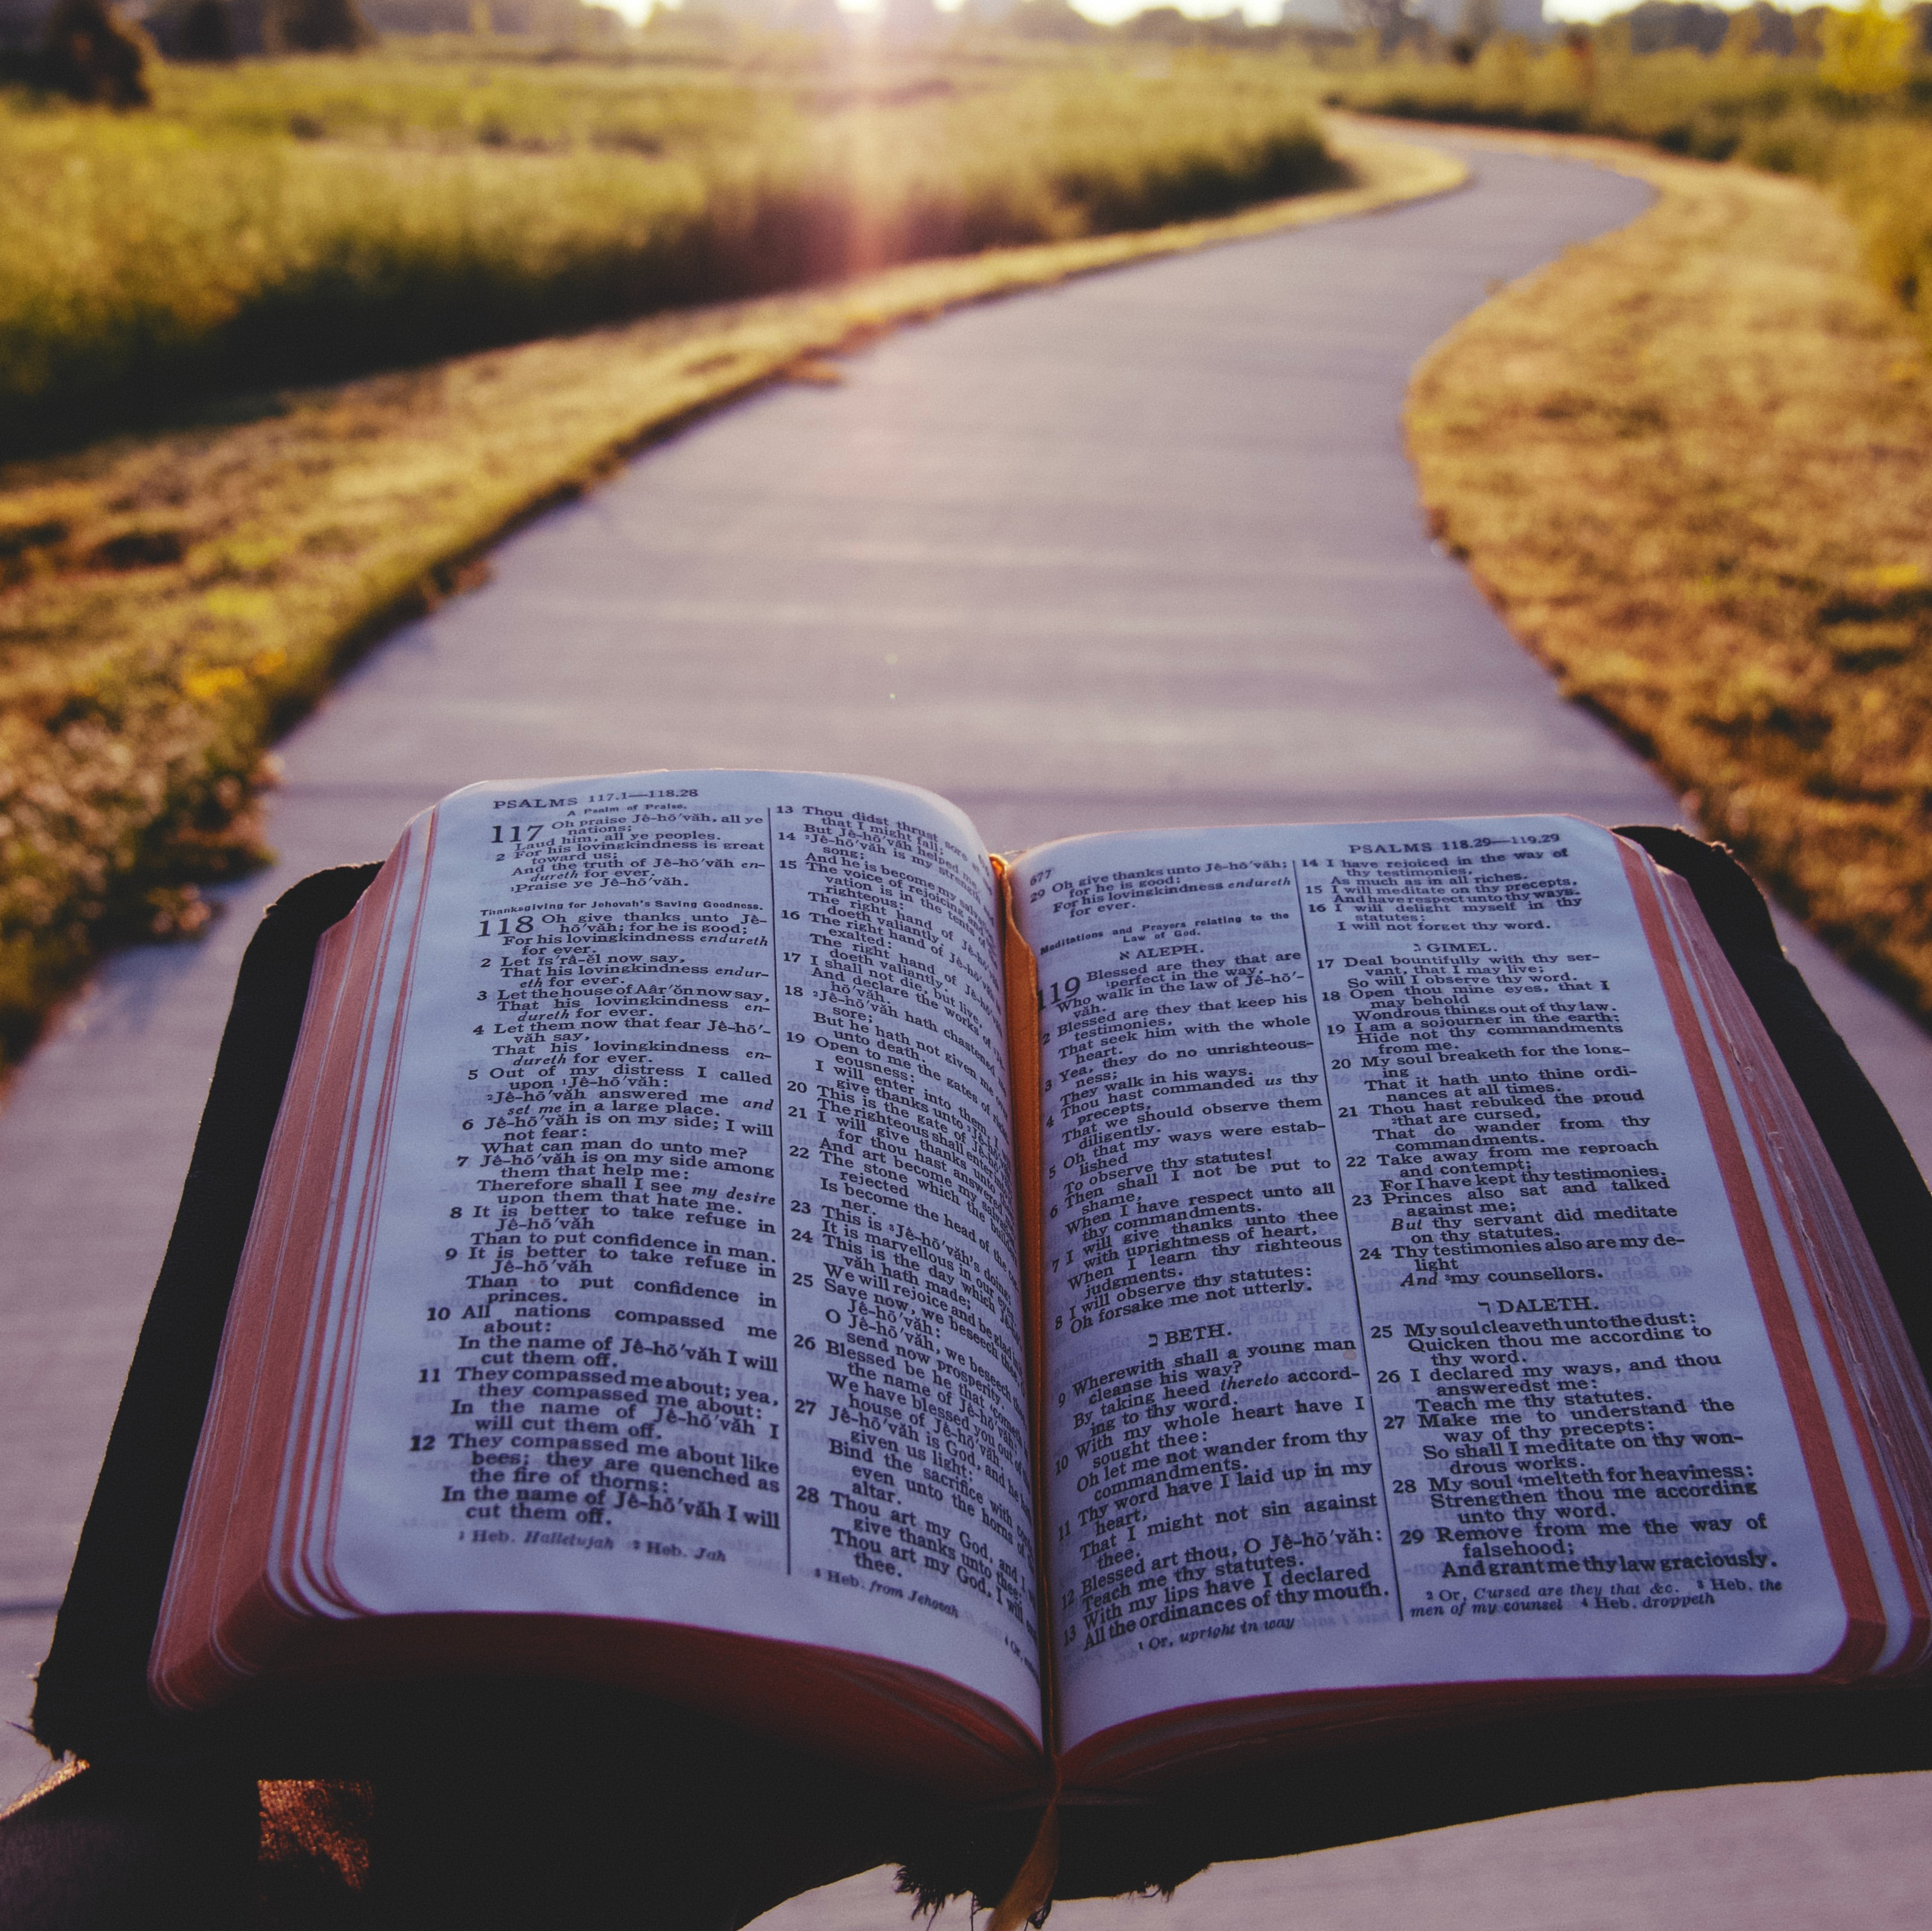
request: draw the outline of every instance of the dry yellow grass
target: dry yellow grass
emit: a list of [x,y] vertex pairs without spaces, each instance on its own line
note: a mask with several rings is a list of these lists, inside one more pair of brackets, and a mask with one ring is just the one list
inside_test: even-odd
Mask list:
[[1490,40],[1471,65],[1398,59],[1338,77],[1333,96],[1364,111],[1409,119],[1627,139],[1675,154],[1708,160],[1733,160],[1822,184],[1839,198],[1863,238],[1868,269],[1916,320],[1920,334],[1932,347],[1932,64],[1924,58],[1923,36],[1908,16],[1886,13],[1875,1],[1857,10],[1816,10],[1801,31],[1815,52],[1782,58],[1750,50],[1762,20],[1741,8],[1724,50],[1713,58],[1687,47],[1634,55],[1629,18],[1607,20],[1581,46],[1568,35],[1535,52],[1514,36]]
[[1932,373],[1904,316],[1862,273],[1857,237],[1827,197],[1808,184],[1738,168],[1668,160],[1617,143],[1496,139],[1594,155],[1656,184],[1658,204],[1629,228],[1572,251],[1475,312],[1420,367],[1411,394],[1408,434],[1430,517],[1524,642],[1562,672],[1568,691],[1614,720],[1817,929],[1932,1016]]
[[1360,212],[1454,187],[1465,171],[1448,157],[1352,131],[1334,143],[1354,184],[1210,221],[900,268],[820,291],[706,310],[453,360],[425,370],[287,394],[260,420],[100,444],[75,455],[0,468],[0,1055],[25,1045],[46,1007],[104,936],[192,930],[206,916],[194,884],[253,856],[249,807],[266,744],[321,689],[361,640],[464,583],[472,559],[532,509],[586,487],[628,451],[695,414],[791,370],[823,376],[818,359],[884,328],[965,303],[1148,257]]

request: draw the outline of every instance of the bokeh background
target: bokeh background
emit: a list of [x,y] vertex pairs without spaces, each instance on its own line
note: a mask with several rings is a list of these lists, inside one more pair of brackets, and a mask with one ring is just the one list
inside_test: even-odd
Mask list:
[[[1790,945],[1925,1162],[1932,1135],[1932,9],[1478,0],[1289,0],[1279,11],[1046,0],[702,0],[614,7],[548,0],[0,0],[0,1718],[22,1720],[189,1145],[241,940],[266,898],[314,865],[378,855],[407,812],[486,772],[700,762],[840,765],[932,783],[968,805],[996,846],[1115,825],[1552,808],[1692,823],[1732,844],[1778,900]],[[1082,1924],[1262,1923],[1713,1927],[1917,1924],[1932,1866],[1932,1778],[1661,1796],[1210,1874],[1163,1904],[1064,1906]],[[897,1922],[905,1906],[878,1873],[784,1907],[788,1931]],[[46,1759],[17,1728],[0,1732],[0,1799],[31,1782]]]

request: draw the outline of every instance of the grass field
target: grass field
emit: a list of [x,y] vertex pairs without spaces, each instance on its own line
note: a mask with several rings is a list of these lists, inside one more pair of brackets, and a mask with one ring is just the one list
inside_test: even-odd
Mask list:
[[[1595,150],[1659,183],[1658,210],[1502,295],[1451,337],[1419,376],[1409,430],[1430,513],[1525,641],[1650,755],[1816,925],[1932,1016],[1932,399],[1912,328],[1932,303],[1932,125],[1915,70],[1850,88],[1815,62],[1622,53],[1612,36],[1588,58],[1495,42],[1474,61],[1324,76],[1292,58],[1022,49],[829,68],[816,58],[537,61],[443,43],[412,55],[163,71],[148,118],[0,103],[0,421],[21,439],[91,420],[124,431],[0,466],[0,1059],[16,1052],[101,942],[195,928],[208,915],[196,885],[256,861],[264,749],[366,638],[467,581],[490,538],[671,423],[872,330],[989,293],[1286,220],[1314,218],[1449,184],[1449,164],[1370,142],[1353,157],[1362,184],[1178,229],[1159,227],[1319,181],[1330,166],[1304,110],[1324,84],[1394,112],[1528,127],[1609,127],[1652,146]],[[1721,168],[1666,157],[1673,150],[1756,163]],[[820,294],[764,291],[859,273]],[[658,319],[560,337],[616,314]],[[417,364],[317,387],[316,376]]]
[[837,70],[724,61],[610,63],[458,58],[434,44],[425,51],[160,70],[154,110],[136,115],[0,99],[0,451],[122,425],[200,394],[334,378],[680,307],[752,295],[904,262],[1185,221],[1325,184],[1334,175],[1312,119],[1310,70],[1291,61],[1187,54],[1132,63],[1016,49],[1010,59],[880,56]]
[[1339,89],[1357,103],[1406,118],[1614,135],[1665,153],[1732,163],[1721,169],[1613,157],[1658,181],[1663,204],[1625,234],[1594,244],[1475,317],[1429,365],[1416,388],[1411,433],[1427,501],[1520,635],[1653,756],[1818,928],[1932,1020],[1932,436],[1924,348],[1932,348],[1932,63],[1916,49],[1914,25],[1870,7],[1823,16],[1814,57],[1774,58],[1753,51],[1742,16],[1715,58],[1686,50],[1633,55],[1623,28],[1539,52],[1498,39],[1470,64],[1396,62],[1344,79]]
[[1567,691],[1614,721],[1820,932],[1932,1018],[1932,372],[1903,314],[1862,270],[1857,238],[1824,195],[1802,181],[1598,146],[1593,151],[1658,184],[1658,205],[1629,228],[1577,249],[1477,310],[1422,366],[1412,390],[1408,433],[1431,520],[1525,642],[1561,672]]
[[[692,40],[580,60],[454,37],[393,52],[157,70],[152,111],[125,115],[0,94],[0,1062],[30,1038],[49,1002],[104,940],[193,930],[207,915],[195,885],[256,861],[262,751],[363,636],[442,585],[454,559],[652,427],[839,340],[878,304],[781,304],[756,326],[716,305],[927,260],[1159,229],[1340,182],[1312,115],[1313,76],[1295,61],[1144,52],[1130,61],[1050,46],[841,58],[776,41],[728,55]],[[692,319],[506,361],[448,357],[677,310]],[[904,300],[929,306],[1043,273],[1036,262]],[[314,385],[413,364],[424,373],[326,391]],[[690,334],[731,340],[677,357]]]
[[368,637],[473,579],[476,553],[530,509],[584,487],[639,441],[772,376],[880,329],[967,301],[1154,254],[1348,213],[1454,186],[1463,170],[1439,155],[1354,137],[1340,144],[1354,184],[1182,226],[1062,241],[882,271],[831,289],[706,309],[260,399],[250,418],[203,422],[0,466],[0,1057],[22,1048],[52,1002],[104,940],[194,931],[208,915],[197,884],[257,861],[259,831],[252,816],[267,745]]
[[1508,38],[1490,41],[1472,64],[1394,62],[1344,79],[1331,91],[1366,111],[1419,119],[1604,135],[1645,142],[1671,154],[1742,163],[1814,180],[1833,190],[1859,232],[1867,269],[1914,318],[1932,346],[1932,62],[1913,53],[1910,25],[1868,13],[1834,15],[1825,24],[1828,49],[1823,58],[1773,58],[1736,47],[1712,58],[1687,49],[1631,55],[1611,30],[1586,48],[1555,44],[1538,52]]

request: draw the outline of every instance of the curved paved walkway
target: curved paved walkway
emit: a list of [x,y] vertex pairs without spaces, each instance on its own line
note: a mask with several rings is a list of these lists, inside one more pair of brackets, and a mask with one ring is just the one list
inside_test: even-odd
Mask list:
[[[1431,203],[1106,274],[902,331],[850,361],[844,385],[770,391],[656,450],[590,500],[545,519],[499,552],[495,582],[393,639],[284,747],[290,775],[273,823],[283,865],[232,894],[232,915],[201,947],[134,953],[111,963],[22,1073],[0,1123],[0,1717],[23,1706],[173,1206],[238,954],[260,907],[297,875],[385,851],[405,816],[458,784],[482,778],[704,763],[855,769],[926,783],[964,805],[997,849],[1114,826],[1568,808],[1605,821],[1672,819],[1674,802],[1608,733],[1569,707],[1420,528],[1398,419],[1412,364],[1489,288],[1640,212],[1648,190],[1590,167],[1479,150],[1472,189]],[[1834,967],[1820,982],[1837,1013],[1932,1156],[1932,1044]],[[1685,1855],[1670,1800],[1650,1800],[1664,1849],[1630,1844],[1639,1864]],[[1386,1885],[1394,1852],[1368,1849],[1319,1867]],[[24,1784],[35,1753],[5,1740],[0,1784]],[[1562,1826],[1531,1820],[1507,1842],[1561,1849]],[[860,1885],[857,1909],[898,1923],[903,1908]],[[1926,1780],[1902,1788],[1927,1822]],[[1258,1915],[1264,1885],[1230,1909]]]

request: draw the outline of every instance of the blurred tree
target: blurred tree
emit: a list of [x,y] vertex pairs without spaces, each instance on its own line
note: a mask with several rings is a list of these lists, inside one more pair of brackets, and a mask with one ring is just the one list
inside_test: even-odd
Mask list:
[[1641,3],[1616,17],[1628,29],[1630,52],[1643,54],[1688,46],[1706,53],[1714,53],[1723,45],[1731,26],[1732,16],[1720,6],[1699,4],[1697,0],[1641,0]]
[[1793,15],[1780,7],[1768,3],[1768,0],[1758,0],[1735,16],[1732,29],[1727,34],[1724,50],[1728,53],[1750,53],[1786,57],[1797,51],[1797,32]]
[[1826,5],[1816,5],[1798,11],[1791,16],[1796,54],[1801,58],[1816,60],[1822,58],[1822,30],[1824,24],[1831,16],[1833,9]]
[[1406,0],[1342,0],[1341,11],[1345,25],[1359,33],[1373,33],[1381,51],[1385,53],[1393,49],[1405,37],[1414,22]]
[[1076,41],[1093,39],[1102,31],[1070,4],[1070,0],[1018,0],[1004,15],[1001,24],[1009,31],[1024,37],[1037,40]]
[[156,52],[147,34],[122,19],[110,0],[58,0],[48,19],[38,63],[39,84],[77,100],[124,108],[148,106],[152,97],[147,72]]
[[[740,21],[754,18],[749,10],[751,0],[736,0],[730,13],[713,0],[684,0],[682,5],[655,4],[643,23],[643,32],[654,40],[674,45],[680,43],[719,52],[731,46],[736,39]],[[778,12],[775,0],[770,6],[759,4],[754,23],[764,27],[778,25]]]
[[234,28],[227,0],[194,0],[182,16],[177,37],[175,57],[188,62],[217,64],[232,62],[237,55]]
[[1460,64],[1471,64],[1482,47],[1501,30],[1501,13],[1498,0],[1462,0],[1458,29],[1449,43],[1452,58]]
[[1194,22],[1175,5],[1163,4],[1147,7],[1121,23],[1120,31],[1127,38],[1171,45],[1190,45],[1196,37]]
[[1459,23],[1459,32],[1472,38],[1479,47],[1502,30],[1502,17],[1498,0],[1462,0]]
[[1257,26],[1250,22],[1238,6],[1216,16],[1188,15],[1175,5],[1163,4],[1148,7],[1118,24],[1117,31],[1124,38],[1174,46],[1216,46],[1258,49],[1280,46],[1308,31],[1304,25],[1289,19]]
[[[596,39],[622,31],[622,20],[604,7],[576,0],[357,0],[357,12],[376,37],[474,32],[547,38],[556,43]],[[668,24],[688,30],[700,10],[694,0],[679,9],[658,9],[658,17]],[[248,0],[229,0],[232,7],[246,4]]]
[[1742,8],[1732,15],[1719,52],[1726,58],[1746,58],[1757,52],[1762,28],[1756,8]]
[[1888,14],[1880,0],[1868,0],[1856,13],[1834,12],[1822,25],[1823,61],[1820,78],[1846,94],[1871,96],[1891,93],[1903,88],[1910,76],[1916,34],[1912,21]]
[[377,36],[361,13],[356,0],[280,0],[270,12],[269,25],[273,51],[316,52],[352,50],[374,43]]

